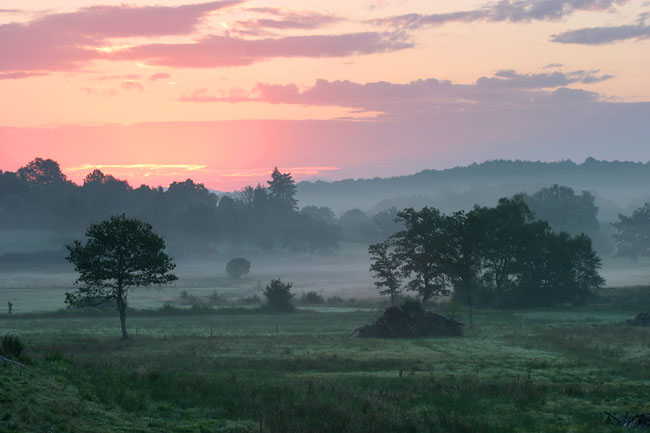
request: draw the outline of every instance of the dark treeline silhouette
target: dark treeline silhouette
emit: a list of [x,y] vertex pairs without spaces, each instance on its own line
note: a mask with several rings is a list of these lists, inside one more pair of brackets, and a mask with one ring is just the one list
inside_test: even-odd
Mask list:
[[174,254],[214,251],[223,243],[239,246],[253,246],[265,250],[284,249],[299,253],[327,253],[337,248],[340,230],[331,220],[319,217],[308,209],[298,212],[295,197],[295,183],[289,173],[282,173],[275,169],[267,186],[248,187],[236,195],[219,197],[204,186],[189,179],[182,182],[174,182],[167,188],[152,188],[146,185],[134,188],[125,181],[95,170],[87,175],[81,186],[68,180],[54,160],[37,158],[15,172],[0,172],[0,226],[4,229],[38,229],[51,231],[63,240],[80,234],[89,224],[101,221],[113,215],[123,214],[144,220],[153,225],[159,233],[163,234]]
[[404,229],[392,235],[387,241],[369,247],[373,262],[371,269],[377,279],[378,288],[393,298],[401,289],[400,279],[406,280],[406,289],[417,293],[424,301],[453,292],[453,297],[467,305],[471,314],[472,306],[517,307],[532,307],[565,304],[583,304],[605,283],[598,271],[601,265],[600,259],[593,250],[590,238],[584,234],[572,235],[565,232],[553,232],[546,221],[536,219],[521,194],[510,198],[502,198],[496,207],[476,207],[469,212],[461,211],[446,215],[434,208],[426,207],[418,211],[408,208],[398,213],[397,218],[404,225]]
[[[377,243],[404,228],[404,221],[397,217],[399,209],[433,207],[450,214],[463,209],[469,211],[476,205],[487,207],[478,195],[469,192],[463,195],[462,202],[452,202],[448,208],[439,208],[422,196],[421,206],[407,206],[408,201],[393,201],[394,206],[384,206],[368,212],[355,207],[337,214],[329,207],[314,205],[298,208],[298,187],[290,174],[275,169],[266,185],[249,186],[237,193],[218,196],[203,185],[190,179],[173,183],[166,188],[142,185],[134,189],[128,182],[96,170],[88,174],[80,186],[67,179],[55,161],[37,158],[15,172],[0,172],[0,227],[4,230],[44,230],[62,248],[58,256],[32,250],[28,258],[18,253],[4,254],[3,263],[30,261],[60,263],[64,244],[81,234],[89,224],[99,222],[113,215],[125,214],[149,222],[166,238],[171,251],[177,256],[215,252],[223,246],[266,251],[282,250],[302,254],[317,254],[330,253],[337,249],[339,241],[355,242],[367,244]],[[595,195],[585,191],[579,193],[566,186],[554,185],[530,194],[524,193],[517,194],[537,218],[547,221],[553,231],[577,235],[584,233],[592,239],[595,248],[600,252],[613,252],[615,247],[610,231],[618,231],[617,243],[619,254],[634,256],[632,246],[645,233],[640,210],[613,226],[599,222]],[[493,166],[518,167],[517,162],[493,162],[467,167],[482,172]],[[522,163],[524,168],[546,167],[545,163]],[[574,163],[562,162],[556,167],[574,168]],[[453,169],[449,175],[468,171]],[[639,227],[633,230],[624,228],[635,224]],[[598,166],[606,163],[584,162]]]

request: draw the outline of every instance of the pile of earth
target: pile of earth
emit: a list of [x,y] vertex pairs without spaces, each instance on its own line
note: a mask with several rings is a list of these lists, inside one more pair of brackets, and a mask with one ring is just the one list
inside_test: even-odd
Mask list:
[[360,337],[369,338],[400,338],[431,337],[462,336],[463,324],[457,321],[431,312],[419,311],[407,311],[397,306],[393,306],[385,310],[384,314],[372,324],[359,328],[353,333]]
[[628,320],[624,324],[635,326],[650,326],[650,313],[639,313],[634,319]]

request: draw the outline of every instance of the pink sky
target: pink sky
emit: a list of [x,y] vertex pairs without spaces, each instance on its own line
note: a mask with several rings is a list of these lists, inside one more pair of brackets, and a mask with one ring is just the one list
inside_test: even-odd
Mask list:
[[549,160],[587,158],[649,160],[650,70],[650,5],[647,1],[603,0],[559,0],[441,1],[421,0],[299,1],[229,0],[191,3],[170,0],[153,2],[89,1],[3,0],[0,17],[0,170],[15,170],[37,156],[57,160],[71,179],[79,181],[95,167],[137,184],[165,185],[188,176],[214,189],[231,190],[263,181],[275,165],[300,179],[388,176],[497,158],[523,158]]

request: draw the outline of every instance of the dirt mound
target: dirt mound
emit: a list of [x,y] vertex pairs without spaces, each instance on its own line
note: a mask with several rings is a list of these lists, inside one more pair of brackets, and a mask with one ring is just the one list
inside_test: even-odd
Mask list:
[[635,326],[650,326],[650,313],[640,313],[633,319],[629,320],[625,322],[625,324]]
[[371,338],[406,338],[440,336],[462,336],[462,330],[463,326],[460,322],[429,312],[407,312],[396,305],[387,309],[384,313],[375,323],[359,328],[353,333],[360,337]]

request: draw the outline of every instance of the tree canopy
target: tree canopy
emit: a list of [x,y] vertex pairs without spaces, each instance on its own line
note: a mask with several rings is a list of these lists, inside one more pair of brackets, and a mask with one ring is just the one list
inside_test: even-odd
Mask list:
[[237,279],[241,278],[243,275],[247,275],[250,271],[251,263],[248,259],[240,257],[231,259],[226,266],[226,272],[230,278]]
[[619,214],[618,221],[612,224],[616,231],[614,237],[617,247],[617,254],[621,256],[636,258],[639,256],[650,256],[650,203],[646,203],[642,206],[634,211],[631,216],[627,216]]
[[128,338],[125,318],[128,301],[128,294],[131,289],[155,284],[160,285],[174,281],[178,278],[171,272],[176,266],[165,252],[165,241],[154,232],[151,225],[140,220],[120,215],[91,226],[86,230],[86,242],[76,241],[67,247],[69,254],[67,258],[74,266],[79,275],[76,281],[78,287],[75,291],[66,293],[66,304],[77,307],[98,304],[108,301],[115,301],[120,317],[123,339]]
[[[473,304],[503,307],[515,307],[549,306],[560,304],[582,304],[595,295],[596,290],[605,284],[599,273],[601,261],[593,249],[591,240],[586,234],[572,235],[565,232],[553,232],[547,222],[535,219],[521,196],[501,199],[495,208],[477,207],[468,212],[460,211],[447,216],[434,208],[425,207],[418,211],[409,208],[399,212],[397,218],[405,228],[391,236],[386,242],[373,245],[371,250],[372,270],[378,278],[377,286],[387,286],[386,269],[399,268],[400,275],[408,280],[406,289],[417,292],[424,302],[452,291],[455,298],[465,303],[469,309],[471,326]],[[391,285],[393,293],[402,290],[398,282]],[[387,250],[390,244],[395,245],[395,252],[389,256]]]

